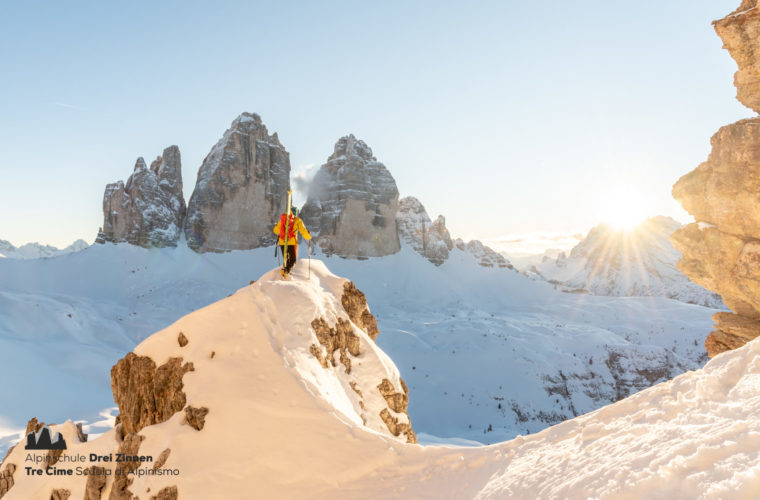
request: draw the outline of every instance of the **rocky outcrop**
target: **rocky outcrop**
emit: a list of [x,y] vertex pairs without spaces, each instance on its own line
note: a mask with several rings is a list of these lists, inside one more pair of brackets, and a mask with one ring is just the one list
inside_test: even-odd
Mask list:
[[66,489],[54,489],[51,493],[50,500],[68,500],[71,495],[71,491]]
[[158,367],[150,357],[129,353],[111,368],[111,386],[115,403],[119,406],[122,434],[139,432],[145,426],[166,421],[175,413],[183,409],[187,403],[182,380],[185,373],[194,370],[192,363],[182,363],[182,358],[175,357]]
[[199,431],[202,430],[205,424],[205,416],[209,413],[209,409],[205,407],[196,408],[188,405],[185,409],[185,415],[186,421],[190,426]]
[[323,355],[317,346],[316,351],[313,347],[311,351],[320,361],[323,367],[327,367],[323,359],[329,360],[333,367],[337,365],[333,354],[338,350],[340,362],[344,365],[346,374],[351,373],[351,360],[348,355],[359,356],[360,352],[360,341],[358,336],[354,333],[353,328],[350,322],[339,317],[334,327],[330,327],[325,318],[317,318],[312,321],[311,325],[321,345],[325,347],[326,353]]
[[161,489],[157,494],[150,497],[151,500],[178,500],[178,490],[177,486],[170,486]]
[[379,330],[377,326],[377,321],[370,311],[364,293],[357,289],[353,282],[349,281],[344,284],[343,294],[341,296],[341,304],[352,322],[361,329],[374,341],[379,334]]
[[16,465],[12,463],[8,463],[4,470],[0,471],[0,499],[13,487],[14,483],[14,474],[16,470]]
[[106,468],[93,465],[87,470],[87,478],[85,486],[85,491],[84,500],[101,500],[103,491],[105,487],[107,479],[107,472]]
[[503,256],[478,240],[472,240],[466,243],[462,239],[458,238],[454,241],[454,245],[460,250],[471,254],[481,267],[514,269],[511,263]]
[[137,159],[133,172],[125,184],[121,181],[106,185],[103,201],[104,222],[95,243],[124,242],[145,247],[157,247],[176,246],[179,238],[186,207],[182,190],[181,161],[178,146],[169,146],[148,168],[142,156]]
[[270,135],[258,114],[244,113],[233,121],[230,127],[205,158],[199,170],[196,185],[188,205],[185,233],[190,247],[200,252],[250,249],[272,245],[275,237],[272,230],[282,211],[290,185],[290,165],[289,154],[279,141],[277,134]]
[[[711,138],[712,150],[706,162],[681,178],[673,187],[673,195],[698,221],[673,234],[672,242],[683,255],[678,268],[697,283],[720,294],[725,304],[737,314],[714,314],[717,329],[708,336],[705,346],[710,356],[735,348],[760,335],[760,265],[760,200],[757,194],[760,190],[760,118],[754,117],[723,127]],[[713,24],[739,67],[735,80],[739,100],[756,111],[760,110],[760,78],[756,48],[760,40],[760,17],[756,0],[745,0],[737,11]]]
[[[114,473],[114,482],[109,496],[109,500],[133,500],[134,494],[128,489],[134,479],[130,477],[139,466],[141,462],[129,461],[122,461],[117,464]],[[117,456],[136,456],[139,450],[142,441],[144,437],[139,435],[134,432],[130,432],[124,438],[120,444],[117,452]]]
[[738,65],[738,70],[735,75],[734,82],[737,89],[737,99],[746,106],[760,113],[760,54],[755,46],[760,38],[760,11],[758,7],[758,0],[743,0],[740,6],[736,11],[722,19],[714,22],[714,28],[723,41],[724,45]]
[[399,201],[399,207],[396,219],[400,238],[413,249],[438,267],[448,259],[449,253],[455,246],[445,225],[445,217],[439,216],[435,221],[431,220],[424,207],[418,199],[413,197],[405,197]]
[[302,210],[301,217],[322,251],[327,255],[335,254],[347,258],[359,258],[390,255],[400,250],[396,221],[399,194],[395,181],[386,167],[375,158],[369,146],[352,135],[340,138],[334,148],[334,152],[316,174],[311,184],[307,201]]

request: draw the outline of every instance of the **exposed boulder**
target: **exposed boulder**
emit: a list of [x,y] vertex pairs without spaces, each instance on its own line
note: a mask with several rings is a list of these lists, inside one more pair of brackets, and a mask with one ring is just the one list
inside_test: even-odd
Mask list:
[[0,499],[13,487],[14,483],[14,474],[16,470],[16,465],[12,463],[8,463],[4,470],[0,471]]
[[185,415],[186,421],[190,426],[199,431],[202,430],[205,424],[205,416],[209,413],[209,409],[205,407],[196,408],[188,405],[185,409]]
[[101,500],[103,491],[105,487],[107,479],[107,474],[109,471],[104,467],[92,465],[87,470],[87,478],[85,486],[85,491],[84,500]]
[[[697,283],[720,294],[724,303],[737,314],[718,314],[714,316],[718,329],[708,336],[705,346],[710,357],[739,346],[760,335],[760,222],[760,140],[760,118],[754,117],[723,127],[711,138],[712,150],[706,162],[681,178],[673,187],[673,195],[697,220],[672,235],[673,245],[683,254],[678,268]],[[757,45],[760,41],[760,16],[756,0],[745,0],[737,11],[714,23],[715,29],[739,66],[735,79],[739,100],[756,111],[760,110],[760,74],[758,67]]]
[[182,364],[182,358],[171,358],[164,364],[158,367],[150,357],[137,355],[130,352],[111,368],[111,386],[114,398],[120,412],[120,423],[124,434],[139,432],[145,426],[166,421],[175,413],[183,409],[186,404],[186,396],[182,389],[184,385],[182,379],[185,373],[194,370],[192,363]]
[[400,238],[414,250],[434,264],[438,266],[447,260],[450,252],[454,246],[448,230],[445,225],[445,218],[441,215],[433,223],[427,213],[425,208],[417,198],[411,197],[405,197],[399,201],[399,207],[396,219]]
[[186,209],[182,189],[181,162],[178,146],[169,146],[148,168],[142,156],[137,159],[133,172],[125,184],[121,181],[106,185],[103,201],[104,222],[95,243],[116,242],[125,242],[145,247],[157,247],[176,246],[178,241]]
[[189,246],[197,251],[224,251],[256,248],[273,244],[275,236],[272,229],[284,208],[284,201],[290,186],[290,165],[289,154],[279,141],[277,134],[270,135],[258,114],[243,113],[233,121],[230,127],[205,158],[199,170],[196,185],[188,205],[185,232]]
[[335,254],[347,258],[359,258],[390,255],[400,250],[396,221],[399,194],[395,181],[386,167],[375,158],[369,146],[351,134],[338,140],[332,154],[316,174],[310,186],[308,198],[300,216],[323,252],[327,255]]

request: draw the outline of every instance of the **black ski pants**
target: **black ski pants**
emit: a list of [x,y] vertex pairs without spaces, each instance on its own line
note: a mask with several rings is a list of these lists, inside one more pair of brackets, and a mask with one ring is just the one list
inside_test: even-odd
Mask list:
[[[287,264],[284,268],[286,273],[290,273],[290,272],[296,261],[296,245],[288,245],[287,250]],[[280,245],[280,250],[283,256],[285,255],[284,245]]]

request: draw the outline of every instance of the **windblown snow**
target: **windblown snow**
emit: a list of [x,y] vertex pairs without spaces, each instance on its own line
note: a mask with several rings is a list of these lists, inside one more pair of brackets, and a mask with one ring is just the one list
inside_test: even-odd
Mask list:
[[[303,261],[296,264],[294,281],[280,281],[272,271],[227,298],[196,311],[143,341],[134,351],[162,363],[174,355],[193,362],[195,369],[183,376],[188,405],[208,407],[205,426],[199,431],[186,424],[181,411],[164,422],[143,428],[139,453],[157,457],[166,448],[171,450],[165,466],[179,473],[163,477],[138,472],[129,488],[135,495],[147,497],[167,486],[177,486],[180,498],[509,498],[746,498],[760,491],[760,355],[760,342],[717,356],[702,369],[691,371],[603,408],[528,436],[485,447],[425,446],[406,444],[356,415],[362,408],[352,400],[351,376],[339,365],[325,369],[307,351],[315,337],[309,326],[314,318],[324,316],[330,322],[342,315],[337,297],[345,280],[333,275],[319,260]],[[53,488],[69,489],[73,498],[82,498],[86,481],[80,476],[32,477],[22,473],[26,450],[17,445],[2,464],[16,464],[15,484],[3,500],[49,498]],[[361,354],[352,360],[368,380],[398,376],[393,362],[365,336],[361,339]],[[118,445],[113,429],[90,442],[79,442],[71,421],[52,427],[70,443],[68,454],[108,453]],[[189,339],[185,348],[176,342],[179,330]],[[419,391],[410,390],[411,401],[424,400]],[[371,402],[366,412],[376,411],[380,407]],[[138,469],[144,472],[153,466],[149,462]],[[381,325],[380,340],[388,331]],[[361,391],[372,391],[370,382]]]

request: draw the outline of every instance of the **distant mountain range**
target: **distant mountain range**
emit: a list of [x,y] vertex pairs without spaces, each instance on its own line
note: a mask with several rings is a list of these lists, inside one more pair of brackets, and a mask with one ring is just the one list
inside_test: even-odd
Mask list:
[[601,224],[593,228],[586,237],[567,254],[562,251],[556,258],[544,257],[542,262],[523,271],[530,277],[547,281],[563,291],[611,296],[661,296],[714,308],[725,308],[720,296],[705,289],[690,280],[675,267],[682,256],[670,242],[669,237],[683,225],[666,216],[657,216],[647,220],[635,229],[628,231],[616,229],[607,224]]
[[25,244],[19,247],[16,247],[6,240],[0,240],[0,258],[25,259],[47,258],[70,253],[82,250],[89,246],[84,240],[79,239],[70,245],[62,249],[53,246],[35,242]]

